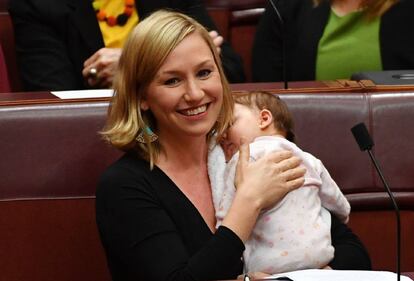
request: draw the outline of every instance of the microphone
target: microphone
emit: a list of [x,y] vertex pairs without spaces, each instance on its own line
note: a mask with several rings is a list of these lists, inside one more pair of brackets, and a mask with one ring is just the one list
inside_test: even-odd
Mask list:
[[270,3],[280,23],[281,28],[282,46],[282,78],[284,82],[284,89],[288,89],[287,66],[287,45],[286,47],[287,41],[285,28],[285,24],[283,19],[276,5],[273,0],[269,0]]
[[374,144],[364,123],[360,123],[351,128],[351,130],[354,137],[359,146],[361,151],[367,151],[374,165],[389,196],[391,200],[396,214],[397,226],[397,280],[400,281],[401,269],[400,270],[401,251],[400,253],[401,245],[401,240],[400,242],[401,237],[400,214],[398,205],[395,199],[391,190],[388,185],[376,160],[371,150]]

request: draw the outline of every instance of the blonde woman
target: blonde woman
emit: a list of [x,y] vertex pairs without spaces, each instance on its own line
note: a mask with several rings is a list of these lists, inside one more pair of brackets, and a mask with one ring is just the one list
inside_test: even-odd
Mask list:
[[[287,76],[290,81],[349,79],[353,73],[363,71],[397,70],[414,69],[414,38],[413,34],[414,26],[414,18],[411,13],[414,9],[414,0],[282,0],[277,3],[285,23],[285,33],[287,49]],[[273,10],[268,6],[258,26],[253,51],[253,76],[255,81],[280,81],[282,77],[282,38],[280,24]]]
[[[260,212],[280,201],[287,193],[303,184],[304,169],[299,167],[300,160],[286,151],[271,154],[254,163],[248,161],[249,150],[245,143],[241,148],[236,181],[237,191],[232,205],[221,226],[216,230],[210,182],[207,172],[207,156],[212,134],[216,134],[220,138],[232,119],[232,100],[217,51],[207,31],[193,19],[178,13],[159,11],[143,20],[132,33],[123,50],[114,86],[116,93],[111,105],[107,122],[102,134],[110,144],[126,152],[124,156],[108,168],[102,176],[96,195],[96,209],[97,223],[113,280],[119,281],[132,280],[158,281],[167,280],[206,280],[233,279],[242,273],[242,256],[245,242],[249,236]],[[354,239],[344,232],[344,228],[340,226],[339,241],[344,244],[354,245]],[[353,253],[358,255],[358,250],[354,249]]]

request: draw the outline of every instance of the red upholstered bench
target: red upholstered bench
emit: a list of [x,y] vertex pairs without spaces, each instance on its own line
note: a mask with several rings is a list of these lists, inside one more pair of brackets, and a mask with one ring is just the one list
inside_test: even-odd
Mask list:
[[[0,256],[1,280],[14,281],[69,281],[110,280],[109,274],[95,223],[94,197],[97,180],[100,173],[121,154],[104,144],[97,133],[102,127],[106,118],[107,102],[90,102],[77,103],[31,104],[0,106]],[[287,101],[294,115],[298,144],[321,159],[351,202],[352,210],[350,225],[365,243],[372,257],[374,269],[395,270],[395,221],[388,199],[367,154],[360,152],[349,130],[354,124],[363,121],[367,124],[376,144],[374,150],[401,207],[403,238],[402,271],[414,271],[414,169],[414,93],[355,93],[286,94],[281,97]]]

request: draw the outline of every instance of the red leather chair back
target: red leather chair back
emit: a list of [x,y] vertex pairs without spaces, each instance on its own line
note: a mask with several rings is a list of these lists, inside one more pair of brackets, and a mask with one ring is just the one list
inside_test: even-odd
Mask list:
[[0,45],[2,46],[3,50],[4,59],[7,70],[10,87],[10,91],[15,92],[21,91],[22,87],[21,86],[16,58],[15,44],[14,33],[12,22],[10,16],[7,12],[2,12],[0,9]]
[[8,75],[8,72],[5,60],[3,53],[3,50],[1,44],[0,45],[0,93],[5,92],[10,92],[10,87]]

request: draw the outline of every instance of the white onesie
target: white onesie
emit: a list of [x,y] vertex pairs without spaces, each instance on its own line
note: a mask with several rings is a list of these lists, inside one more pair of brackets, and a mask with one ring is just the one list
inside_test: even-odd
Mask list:
[[[250,160],[253,161],[272,151],[287,150],[291,151],[302,160],[302,165],[306,168],[305,181],[303,186],[289,193],[274,207],[261,213],[251,234],[245,246],[244,259],[246,272],[265,272],[270,274],[303,269],[316,269],[327,265],[332,259],[334,255],[334,249],[331,244],[331,238],[330,234],[331,220],[330,214],[327,210],[331,211],[343,222],[347,222],[350,211],[349,203],[320,160],[308,153],[301,150],[293,143],[281,137],[275,136],[258,137],[250,146]],[[221,224],[230,207],[235,194],[234,177],[239,154],[235,154],[226,166],[223,151],[219,145],[215,145],[210,148],[208,159],[208,171],[211,183],[213,199],[216,215],[217,227]]]

